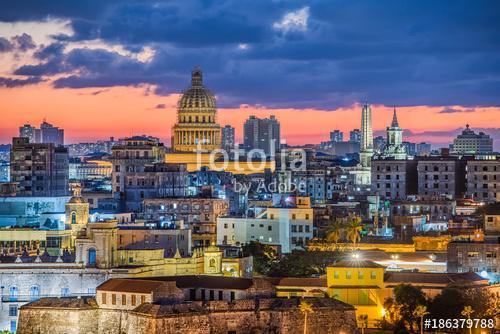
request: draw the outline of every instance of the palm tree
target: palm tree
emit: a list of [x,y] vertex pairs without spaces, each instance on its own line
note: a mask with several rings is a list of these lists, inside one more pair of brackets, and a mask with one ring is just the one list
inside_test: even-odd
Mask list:
[[423,305],[418,305],[415,309],[413,313],[414,316],[418,318],[420,318],[420,333],[423,334],[423,320],[425,316],[426,315],[430,313],[427,311],[427,307]]
[[360,324],[361,329],[361,333],[364,334],[364,329],[367,328],[368,324],[368,316],[366,314],[362,314],[358,316],[358,321]]
[[303,299],[304,300],[301,300],[299,307],[300,311],[304,314],[304,334],[307,334],[307,317],[308,313],[312,313],[314,312],[312,306],[312,304],[307,301]]
[[332,221],[329,224],[326,231],[326,240],[329,242],[333,242],[336,246],[340,240],[341,236],[341,233],[344,228],[344,223],[341,219],[337,218]]
[[[463,310],[461,311],[461,315],[462,315],[468,318],[469,319],[471,319],[471,316],[474,311],[471,306],[465,306]],[[469,329],[469,333],[471,334],[472,332],[472,326],[470,326]]]
[[352,216],[348,218],[347,226],[346,227],[347,237],[352,243],[353,241],[353,249],[357,248],[356,247],[356,242],[360,241],[361,238],[360,233],[361,232],[363,228],[361,224],[361,218],[354,216]]

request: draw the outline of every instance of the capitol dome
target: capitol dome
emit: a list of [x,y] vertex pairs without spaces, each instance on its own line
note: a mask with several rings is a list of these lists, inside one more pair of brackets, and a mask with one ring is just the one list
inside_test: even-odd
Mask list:
[[210,151],[220,148],[221,137],[220,126],[216,120],[217,112],[215,98],[213,94],[203,86],[202,75],[201,69],[195,68],[191,74],[191,86],[183,94],[179,100],[178,104],[177,121],[173,128],[172,145],[173,150],[179,152],[192,152],[200,149]]
[[203,85],[202,77],[202,73],[201,69],[197,68],[192,71],[192,83],[191,87],[186,90],[183,94],[179,101],[178,108],[179,106],[181,112],[183,109],[200,108],[214,108],[216,107],[214,95],[207,89]]

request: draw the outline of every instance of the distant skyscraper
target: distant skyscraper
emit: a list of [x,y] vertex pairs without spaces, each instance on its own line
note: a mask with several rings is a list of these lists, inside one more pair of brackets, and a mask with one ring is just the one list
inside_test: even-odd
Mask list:
[[416,144],[411,142],[405,141],[402,144],[405,148],[408,155],[413,156],[417,155],[416,154]]
[[268,118],[261,119],[251,116],[244,124],[244,147],[247,152],[253,149],[262,149],[268,157],[272,151],[273,155],[280,147],[280,124],[273,114]]
[[44,121],[41,125],[40,127],[40,131],[41,143],[53,143],[56,145],[64,145],[64,130],[54,126]]
[[453,151],[460,154],[480,154],[491,153],[493,150],[493,141],[491,137],[483,132],[479,132],[479,135],[469,128],[469,124],[467,124],[465,129],[454,140],[453,147]]
[[44,120],[39,129],[29,124],[25,124],[19,128],[19,137],[29,138],[29,143],[52,143],[56,145],[64,145],[64,130],[57,127],[55,127],[51,124],[45,121]]
[[13,138],[13,143],[10,155],[10,178],[11,182],[16,182],[19,186],[18,196],[66,196],[69,192],[69,160],[68,151],[66,148],[49,143],[44,144],[38,143],[29,143],[29,139],[24,136],[19,138]]
[[386,141],[384,137],[382,136],[377,136],[376,138],[375,136],[373,143],[374,141],[374,150],[378,153],[382,152],[386,144]]
[[383,152],[382,157],[391,157],[395,159],[406,159],[407,155],[405,147],[402,142],[403,129],[399,127],[396,110],[394,107],[393,118],[390,127],[387,127],[387,134],[386,145]]
[[372,114],[371,109],[369,104],[365,103],[362,109],[361,120],[361,136],[360,159],[361,165],[364,167],[370,167],[371,163],[371,159],[373,155],[373,143],[372,120]]
[[221,130],[221,145],[223,149],[227,150],[234,149],[235,145],[235,128],[229,125],[225,125]]
[[349,141],[353,142],[357,142],[360,143],[361,141],[361,133],[359,129],[353,129],[349,134]]
[[423,142],[416,144],[416,154],[419,156],[429,156],[431,152],[431,144]]
[[19,128],[19,136],[22,137],[28,138],[30,143],[36,143],[40,142],[39,138],[37,138],[36,139],[37,133],[39,137],[39,130],[29,124],[24,124],[23,126]]
[[339,130],[335,130],[331,132],[330,133],[330,141],[335,142],[342,142],[343,140],[343,132],[342,132]]

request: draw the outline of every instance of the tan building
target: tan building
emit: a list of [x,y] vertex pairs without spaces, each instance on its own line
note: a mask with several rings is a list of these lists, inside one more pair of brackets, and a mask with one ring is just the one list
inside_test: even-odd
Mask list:
[[192,76],[191,87],[184,92],[178,103],[177,123],[173,126],[172,147],[174,151],[185,152],[193,152],[198,149],[211,151],[220,148],[221,144],[221,133],[220,126],[216,121],[216,103],[214,95],[207,89],[203,85],[201,69],[197,68],[192,71]]
[[74,187],[74,195],[65,206],[66,225],[69,226],[72,232],[72,248],[74,245],[74,241],[81,229],[85,228],[89,220],[89,204],[81,195],[81,187]]
[[175,221],[182,220],[188,226],[192,227],[192,242],[194,247],[207,246],[216,243],[216,235],[217,218],[226,215],[229,209],[229,204],[227,200],[216,198],[157,198],[155,199],[145,199],[143,203],[144,210],[143,213],[145,219],[161,222],[164,221]]
[[[129,243],[131,235],[129,230],[119,230],[116,221],[107,221],[105,222],[89,223],[76,242],[76,257],[75,262],[90,267],[95,267],[101,269],[111,269],[118,268],[123,275],[132,275],[137,277],[154,276],[195,275],[203,274],[221,276],[244,277],[251,277],[253,262],[252,257],[232,256],[224,257],[224,252],[213,246],[203,249],[198,249],[191,253],[180,252],[178,247],[174,254],[170,254],[160,243],[156,243],[154,238],[149,238],[152,234],[148,234],[147,244],[145,239],[141,242]],[[180,239],[191,230],[177,230],[176,238]]]

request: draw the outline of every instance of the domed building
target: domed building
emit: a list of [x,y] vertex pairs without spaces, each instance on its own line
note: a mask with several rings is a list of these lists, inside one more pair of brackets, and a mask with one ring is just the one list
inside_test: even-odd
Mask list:
[[198,171],[204,166],[211,170],[231,172],[235,174],[246,174],[261,173],[268,169],[274,172],[276,164],[274,160],[258,161],[253,161],[247,157],[231,156],[228,160],[221,150],[221,128],[216,119],[217,113],[215,96],[203,85],[202,72],[198,67],[192,71],[192,86],[185,90],[178,103],[177,121],[173,128],[171,141],[172,151],[165,154],[165,163],[184,163],[188,172]]
[[221,130],[220,126],[216,121],[216,103],[214,95],[207,89],[203,85],[202,70],[196,67],[192,72],[192,79],[191,87],[184,92],[178,103],[177,122],[173,127],[172,146],[173,150],[177,152],[193,152],[198,149],[210,151],[221,148]]

